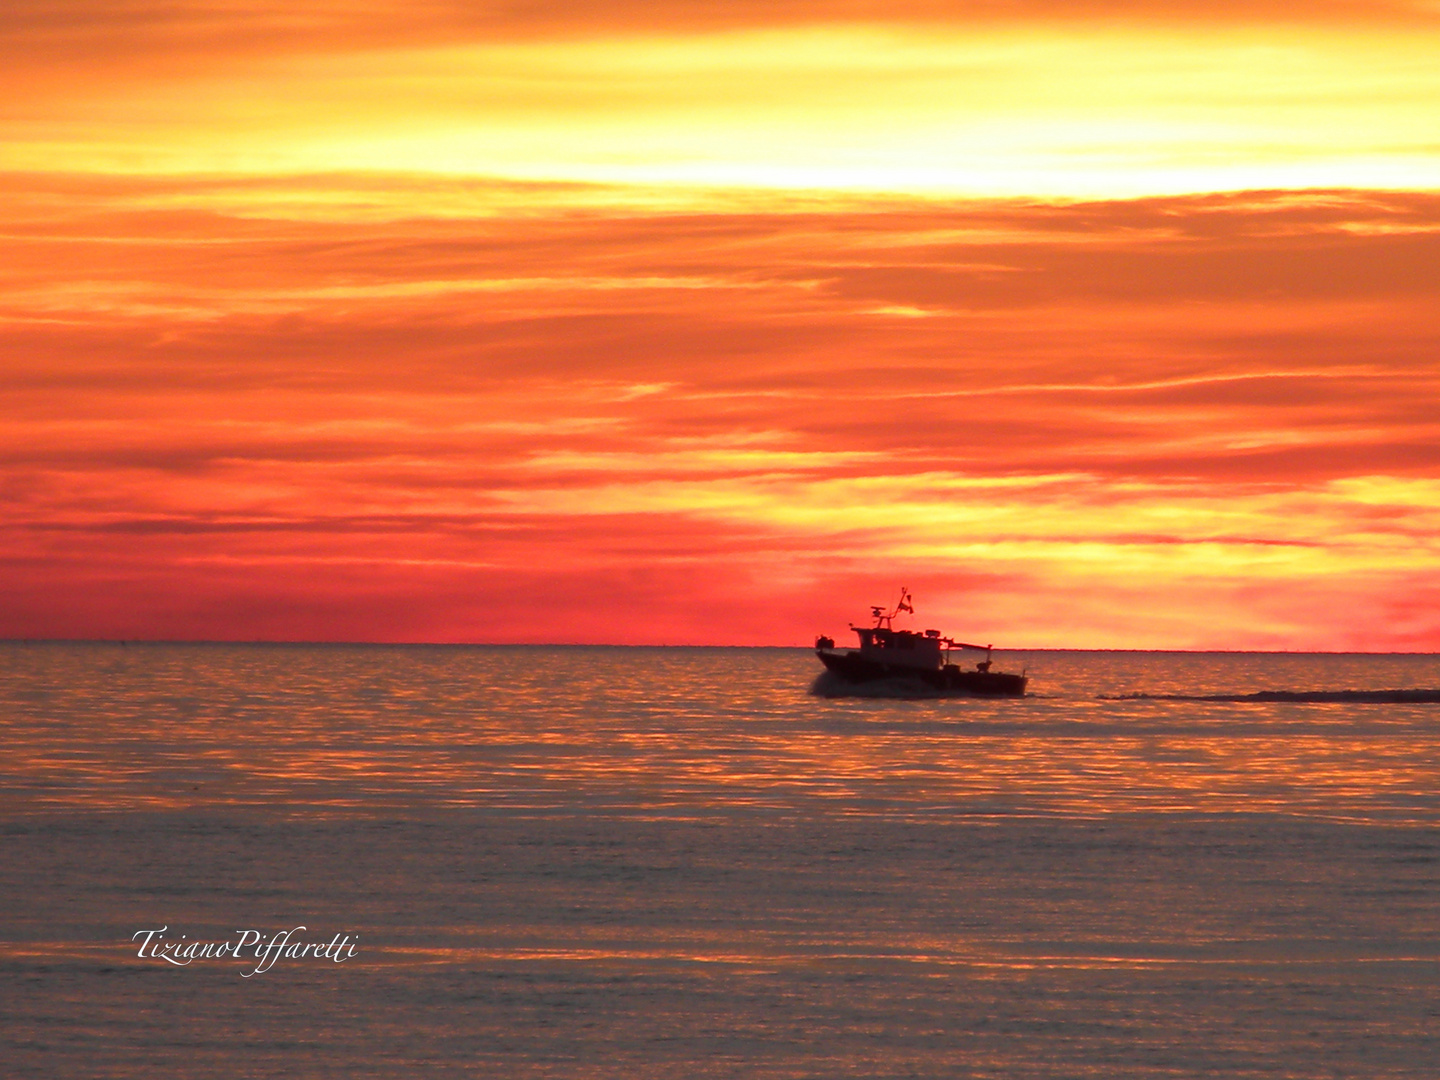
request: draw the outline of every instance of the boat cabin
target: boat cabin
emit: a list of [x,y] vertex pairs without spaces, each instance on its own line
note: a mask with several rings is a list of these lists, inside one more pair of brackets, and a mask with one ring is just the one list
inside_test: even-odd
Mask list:
[[851,627],[860,638],[860,657],[891,665],[937,670],[944,666],[943,642],[939,630],[926,630],[923,634],[911,631],[895,630],[885,626],[865,627]]

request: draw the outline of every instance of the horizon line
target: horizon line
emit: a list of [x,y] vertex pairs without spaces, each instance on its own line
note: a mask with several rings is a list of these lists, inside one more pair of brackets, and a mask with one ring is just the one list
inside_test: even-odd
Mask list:
[[[813,651],[814,645],[743,645],[708,643],[515,642],[411,641],[240,639],[125,638],[13,638],[0,638],[0,645],[78,645],[153,646],[157,645],[361,647],[368,648],[495,648],[716,649],[789,649]],[[1276,649],[1161,648],[1037,646],[996,648],[997,653],[1073,652],[1112,653],[1247,655],[1389,656],[1440,656],[1440,651],[1405,650]]]

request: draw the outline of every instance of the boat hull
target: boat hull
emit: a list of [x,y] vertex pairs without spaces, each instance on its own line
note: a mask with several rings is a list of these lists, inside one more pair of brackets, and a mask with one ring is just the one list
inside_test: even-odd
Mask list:
[[899,679],[919,682],[936,690],[985,697],[1023,697],[1028,679],[1024,675],[999,672],[962,669],[950,663],[938,668],[922,668],[876,661],[852,651],[845,652],[817,649],[817,655],[826,668],[844,682],[856,685],[890,679]]

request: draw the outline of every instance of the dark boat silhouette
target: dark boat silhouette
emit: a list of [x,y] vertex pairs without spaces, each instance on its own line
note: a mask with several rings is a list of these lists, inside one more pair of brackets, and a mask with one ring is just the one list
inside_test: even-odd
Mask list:
[[[901,680],[920,684],[937,691],[988,697],[1024,697],[1028,678],[1024,675],[992,671],[991,645],[973,645],[942,636],[938,630],[915,631],[894,629],[893,620],[900,612],[914,613],[909,592],[902,588],[900,600],[892,611],[879,606],[872,607],[873,627],[850,626],[861,642],[858,650],[838,650],[833,639],[822,635],[816,642],[817,658],[843,683],[857,685],[888,680]],[[987,655],[971,669],[949,662],[952,650],[979,650]]]

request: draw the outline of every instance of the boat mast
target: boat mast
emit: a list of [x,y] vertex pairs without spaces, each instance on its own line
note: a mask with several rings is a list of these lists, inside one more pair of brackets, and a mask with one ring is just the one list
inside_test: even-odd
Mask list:
[[901,612],[914,613],[912,602],[913,598],[906,587],[902,586],[899,599],[895,607],[887,613],[882,605],[872,606],[872,617],[876,620],[874,628],[893,629],[893,619]]

